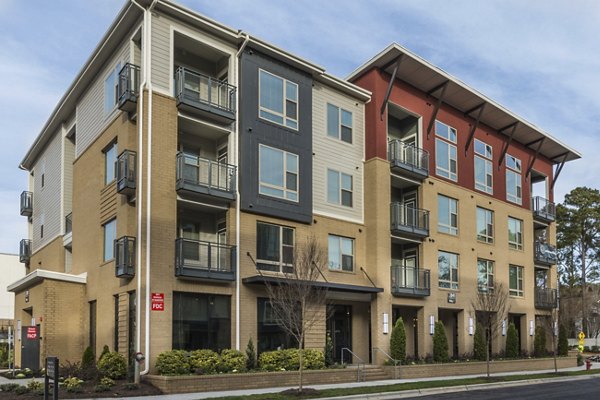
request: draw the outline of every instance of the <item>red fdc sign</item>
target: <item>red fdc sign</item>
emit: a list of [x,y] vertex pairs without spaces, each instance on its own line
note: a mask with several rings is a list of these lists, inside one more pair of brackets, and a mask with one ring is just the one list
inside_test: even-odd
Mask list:
[[151,310],[154,311],[164,311],[164,293],[152,293],[151,298]]
[[33,340],[37,338],[37,331],[36,327],[28,327],[26,333],[26,335],[27,339],[31,339]]

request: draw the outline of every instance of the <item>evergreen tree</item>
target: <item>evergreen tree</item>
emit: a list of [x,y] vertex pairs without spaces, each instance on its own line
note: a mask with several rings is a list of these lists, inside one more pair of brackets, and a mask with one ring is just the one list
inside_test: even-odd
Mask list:
[[253,343],[252,338],[250,338],[247,344],[246,350],[247,362],[247,368],[248,370],[252,370],[256,368],[257,364],[256,351]]
[[474,346],[473,355],[474,359],[482,361],[486,361],[486,343],[484,333],[484,329],[482,325],[477,322],[474,337]]
[[95,366],[95,356],[94,351],[91,346],[88,346],[85,350],[82,357],[81,367],[84,368],[88,368],[94,366]]
[[505,350],[507,358],[517,358],[519,355],[519,345],[517,331],[515,325],[511,322],[508,327],[507,331],[506,342],[506,346]]
[[446,362],[449,360],[448,353],[449,348],[444,325],[442,321],[437,321],[435,325],[434,331],[433,342],[433,358],[435,362]]
[[326,341],[324,351],[324,356],[325,366],[328,367],[332,366],[334,363],[333,354],[334,356],[334,351],[333,342],[331,337],[329,333],[327,333],[326,337]]
[[547,355],[546,344],[546,336],[545,329],[541,326],[537,326],[534,339],[534,351],[536,357],[542,357]]
[[560,325],[559,331],[558,344],[558,355],[561,356],[567,356],[568,354],[568,346],[569,348],[568,342],[567,333],[566,329],[564,325]]
[[397,320],[392,330],[390,341],[390,346],[391,354],[392,358],[399,361],[404,362],[406,358],[406,333],[404,324],[401,317],[397,319]]

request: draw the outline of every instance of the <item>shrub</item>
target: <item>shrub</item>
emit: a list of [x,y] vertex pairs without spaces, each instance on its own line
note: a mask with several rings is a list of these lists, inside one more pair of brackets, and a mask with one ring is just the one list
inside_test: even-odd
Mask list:
[[106,385],[99,384],[95,386],[94,389],[95,392],[105,392],[110,391],[111,387]]
[[591,351],[595,353],[598,353],[600,351],[600,347],[598,345],[595,345],[591,346]]
[[38,394],[43,393],[44,386],[42,382],[36,381],[32,379],[29,383],[28,381],[27,387],[29,391]]
[[329,333],[327,333],[326,337],[326,341],[324,351],[324,363],[326,367],[331,367],[334,363],[334,348],[332,339]]
[[67,392],[80,392],[81,390],[81,385],[83,381],[76,377],[68,377],[70,378],[66,378],[63,382],[63,386]]
[[484,329],[482,325],[478,323],[476,326],[474,337],[474,348],[473,355],[474,359],[482,361],[486,360],[486,346],[484,333]]
[[82,357],[81,368],[87,368],[95,365],[95,358],[94,351],[91,346],[88,346],[85,350]]
[[324,354],[321,350],[315,349],[304,349],[303,352],[303,365],[304,369],[323,369],[325,366],[325,358]]
[[29,390],[27,387],[27,386],[20,385],[13,391],[18,395],[22,395],[29,392]]
[[246,370],[247,362],[247,356],[240,351],[235,350],[231,349],[225,349],[221,351],[220,357],[219,370],[221,372],[242,372]]
[[259,362],[259,368],[266,371],[291,370],[299,370],[299,364],[298,349],[286,349],[284,350],[278,350],[260,353]]
[[22,379],[26,378],[26,375],[23,373],[19,373],[15,375],[15,378],[18,379]]
[[558,351],[557,351],[559,356],[567,356],[569,347],[566,328],[561,324],[559,328],[558,347]]
[[534,340],[534,349],[536,357],[541,357],[547,355],[546,346],[546,336],[545,329],[541,326],[536,328]]
[[198,374],[213,374],[218,371],[219,363],[219,357],[217,353],[211,350],[205,349],[200,350],[195,350],[191,352],[189,358],[190,366],[193,371]]
[[139,385],[135,383],[127,383],[123,385],[123,388],[126,390],[137,390],[139,387]]
[[68,360],[60,365],[59,373],[63,376],[79,376],[81,368],[81,364],[78,362],[71,363]]
[[437,321],[435,325],[434,331],[433,342],[433,360],[436,362],[447,362],[449,358],[448,355],[448,350],[449,348],[444,325],[441,321]]
[[109,352],[102,357],[99,361],[97,366],[100,373],[105,377],[113,379],[120,379],[126,376],[127,370],[127,364],[125,359],[120,353],[116,352]]
[[184,375],[190,373],[190,364],[185,351],[181,350],[171,350],[161,353],[157,358],[156,367],[160,375]]
[[108,355],[110,352],[108,345],[104,345],[103,348],[103,349],[98,359],[98,363],[107,353]]
[[102,379],[101,377],[99,384],[105,386],[111,387],[115,385],[115,384],[114,380],[108,377],[103,377]]
[[22,386],[16,383],[9,383],[7,384],[1,384],[0,386],[0,390],[3,392],[10,392],[14,391],[17,387]]
[[406,358],[406,333],[404,324],[401,316],[396,322],[392,330],[390,339],[390,343],[391,357],[396,360],[404,362]]
[[515,325],[511,322],[508,327],[507,331],[506,342],[506,358],[517,358],[519,355],[519,347],[517,331]]
[[250,338],[247,345],[246,350],[247,364],[247,368],[248,370],[252,370],[256,368],[257,366],[256,351],[253,343],[252,338]]
[[583,357],[581,353],[578,353],[577,356],[577,366],[583,366],[584,364]]
[[584,346],[584,347],[583,351],[587,353],[588,352],[590,352],[590,347],[588,346]]

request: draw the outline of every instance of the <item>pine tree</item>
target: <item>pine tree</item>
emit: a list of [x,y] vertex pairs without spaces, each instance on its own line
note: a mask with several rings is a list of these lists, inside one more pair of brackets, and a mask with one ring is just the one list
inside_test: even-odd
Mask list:
[[253,343],[252,338],[250,338],[247,345],[246,349],[247,363],[247,369],[251,371],[251,370],[255,369],[257,364],[255,347]]
[[536,357],[542,357],[547,355],[546,344],[546,336],[545,329],[541,326],[537,326],[534,339],[534,349]]
[[334,363],[333,354],[334,356],[334,351],[333,342],[331,337],[329,333],[327,333],[326,337],[326,341],[324,351],[324,358],[325,366],[328,367],[332,366]]
[[473,355],[474,359],[482,361],[486,361],[486,346],[484,334],[484,329],[479,322],[476,326],[474,337],[474,346]]
[[433,358],[435,362],[446,362],[449,360],[448,353],[449,348],[444,325],[441,321],[437,321],[435,325],[434,331],[433,342]]
[[517,331],[515,325],[511,322],[508,327],[507,331],[506,342],[506,346],[505,350],[507,358],[517,358],[519,355],[519,347]]
[[568,342],[567,333],[566,329],[564,325],[560,325],[559,331],[558,344],[558,355],[561,356],[567,356],[568,354],[568,349],[569,347]]
[[395,360],[399,361],[404,362],[406,358],[406,333],[404,324],[401,316],[396,322],[392,330],[390,339],[390,343],[391,357]]

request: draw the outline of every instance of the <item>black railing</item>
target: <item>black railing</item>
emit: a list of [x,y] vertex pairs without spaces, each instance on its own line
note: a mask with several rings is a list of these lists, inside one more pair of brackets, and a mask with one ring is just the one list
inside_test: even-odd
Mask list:
[[558,308],[558,293],[557,289],[547,288],[535,288],[535,307],[541,309],[553,309]]
[[[202,105],[206,106],[211,110],[223,111],[229,114],[235,114],[236,87],[218,79],[196,72],[190,70],[180,66],[175,73],[175,96],[179,102],[189,103],[193,105]],[[226,116],[233,118],[233,115]]]
[[391,268],[391,290],[392,294],[397,296],[418,297],[430,296],[430,270],[426,269],[421,269],[417,267],[404,265],[393,265]]
[[19,252],[19,259],[21,263],[23,263],[28,264],[30,260],[32,252],[32,244],[31,240],[27,239],[23,239],[20,241]]
[[546,221],[551,222],[555,220],[556,216],[556,207],[554,203],[540,196],[532,197],[532,209],[534,217]]
[[390,213],[391,223],[391,230],[394,232],[398,232],[411,233],[420,236],[429,236],[429,211],[413,207],[399,202],[391,203]]
[[68,213],[65,217],[65,230],[64,234],[66,235],[72,232],[72,213]]
[[558,260],[556,247],[549,244],[536,241],[535,244],[535,249],[534,254],[535,262],[548,265],[552,265],[556,264]]
[[391,164],[392,167],[398,167],[427,177],[429,173],[429,154],[427,151],[412,145],[406,144],[399,140],[392,140],[388,142],[388,160]]
[[118,156],[116,170],[117,192],[129,196],[134,195],[136,190],[136,165],[137,155],[135,151],[125,150]]
[[126,63],[119,73],[117,89],[118,103],[119,109],[130,112],[135,111],[137,100],[139,96],[140,80],[139,81],[140,67],[134,64]]
[[179,277],[200,278],[222,280],[235,280],[235,246],[216,243],[206,241],[178,238],[176,241],[176,248],[175,275]]
[[135,237],[125,236],[115,240],[115,276],[121,278],[132,278],[135,276],[136,258],[136,241]]
[[183,187],[190,189],[197,185],[209,189],[213,189],[233,195],[235,192],[236,166],[182,153],[178,153],[177,158],[177,175],[178,187]]
[[20,215],[28,217],[32,215],[33,209],[33,193],[28,191],[23,191],[20,196]]

